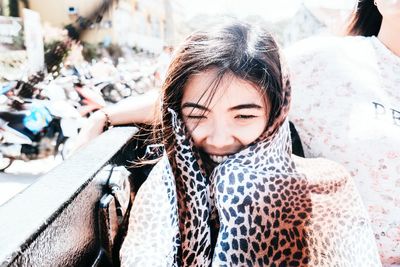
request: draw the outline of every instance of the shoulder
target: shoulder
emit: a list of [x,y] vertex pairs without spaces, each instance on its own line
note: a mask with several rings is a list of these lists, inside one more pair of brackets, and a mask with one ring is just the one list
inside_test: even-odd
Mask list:
[[334,36],[313,36],[296,42],[288,47],[284,49],[284,52],[287,57],[306,54],[311,54],[317,52],[330,51],[334,49],[337,45],[337,43],[341,43],[342,38]]
[[296,166],[297,171],[306,175],[307,178],[311,184],[320,185],[325,184],[344,184],[350,179],[350,175],[348,171],[340,164],[330,160],[322,158],[303,158],[293,155],[292,158]]
[[311,60],[319,60],[323,59],[328,60],[334,60],[338,56],[347,54],[359,48],[367,45],[368,46],[370,42],[369,37],[353,36],[319,36],[315,37],[311,37],[300,41],[284,49],[284,53],[285,57],[289,64],[304,60],[304,59]]

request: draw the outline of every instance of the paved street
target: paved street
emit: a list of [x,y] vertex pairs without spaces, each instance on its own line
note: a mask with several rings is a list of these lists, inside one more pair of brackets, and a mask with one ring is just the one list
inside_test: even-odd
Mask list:
[[6,202],[11,198],[22,191],[27,187],[38,179],[40,179],[40,176],[44,174],[62,162],[60,158],[55,159],[51,157],[46,159],[31,161],[30,162],[16,161],[7,169],[5,173],[0,173],[0,206]]

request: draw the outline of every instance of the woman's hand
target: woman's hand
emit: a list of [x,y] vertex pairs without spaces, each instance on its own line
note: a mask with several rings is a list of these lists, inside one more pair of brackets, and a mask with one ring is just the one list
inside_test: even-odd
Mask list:
[[[151,90],[142,95],[129,97],[113,105],[108,106],[92,114],[79,133],[78,136],[71,140],[71,143],[67,157],[102,133],[105,125],[108,119],[110,120],[110,124],[114,126],[117,125],[136,123],[152,124],[159,123],[160,110],[159,101],[160,94],[159,90]],[[109,117],[107,120],[106,113]]]

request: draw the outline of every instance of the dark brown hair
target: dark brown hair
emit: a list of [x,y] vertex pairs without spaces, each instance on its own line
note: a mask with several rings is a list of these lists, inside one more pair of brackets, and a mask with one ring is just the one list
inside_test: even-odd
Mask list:
[[[235,20],[217,27],[192,33],[176,51],[168,69],[167,74],[162,90],[162,119],[161,128],[163,144],[172,164],[174,165],[174,149],[175,139],[172,128],[171,115],[168,109],[174,110],[177,114],[181,116],[181,104],[184,88],[191,76],[212,68],[217,71],[216,84],[227,74],[232,74],[236,77],[252,83],[265,95],[270,107],[269,118],[267,127],[272,124],[281,113],[282,106],[285,101],[283,90],[283,76],[279,51],[278,47],[270,32],[260,25],[253,25]],[[215,83],[206,90],[212,90],[210,96],[216,91]]]
[[381,26],[382,20],[382,16],[379,11],[377,7],[374,3],[374,0],[359,0],[356,9],[350,17],[346,33],[348,35],[371,36],[377,36]]

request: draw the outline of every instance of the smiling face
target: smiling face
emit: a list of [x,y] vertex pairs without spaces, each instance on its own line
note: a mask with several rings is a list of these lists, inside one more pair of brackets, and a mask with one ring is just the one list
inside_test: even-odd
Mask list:
[[215,70],[211,69],[192,76],[189,80],[185,87],[181,104],[182,114],[185,123],[197,148],[209,155],[212,161],[219,163],[225,160],[227,156],[236,153],[257,139],[265,130],[268,119],[268,109],[266,99],[251,83],[236,77],[231,74],[225,74],[216,88],[214,96],[210,85],[217,75]]

